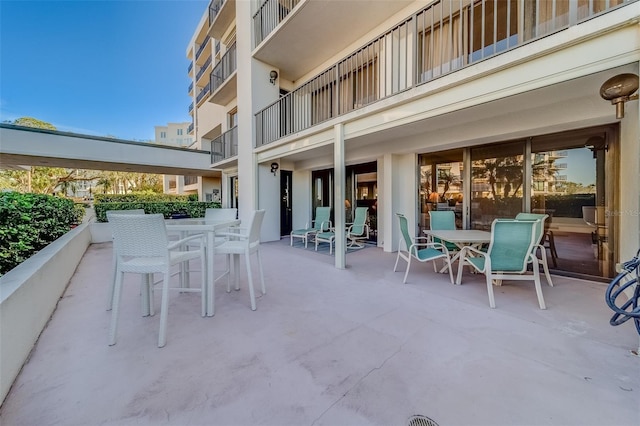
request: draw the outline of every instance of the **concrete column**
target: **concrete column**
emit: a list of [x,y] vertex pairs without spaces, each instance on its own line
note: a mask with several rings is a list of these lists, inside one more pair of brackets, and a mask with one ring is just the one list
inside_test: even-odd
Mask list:
[[334,126],[334,205],[335,237],[335,267],[339,269],[346,269],[346,244],[345,211],[344,207],[346,179],[345,178],[345,162],[344,133],[343,124],[339,123]]

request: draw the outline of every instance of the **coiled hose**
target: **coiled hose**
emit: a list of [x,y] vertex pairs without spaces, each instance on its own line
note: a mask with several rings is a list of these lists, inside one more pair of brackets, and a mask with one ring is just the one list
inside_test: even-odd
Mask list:
[[[605,298],[606,303],[615,313],[610,320],[611,326],[618,326],[633,318],[638,335],[640,333],[640,248],[634,258],[622,264],[622,270],[611,282],[606,289]],[[633,287],[632,294],[623,304],[619,306],[615,303],[619,296],[632,287]]]

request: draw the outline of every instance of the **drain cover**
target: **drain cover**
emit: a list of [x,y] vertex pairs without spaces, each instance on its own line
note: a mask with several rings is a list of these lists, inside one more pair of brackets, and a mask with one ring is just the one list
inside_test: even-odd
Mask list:
[[425,416],[421,415],[416,415],[411,417],[410,417],[408,421],[407,426],[438,426],[438,424],[433,420]]

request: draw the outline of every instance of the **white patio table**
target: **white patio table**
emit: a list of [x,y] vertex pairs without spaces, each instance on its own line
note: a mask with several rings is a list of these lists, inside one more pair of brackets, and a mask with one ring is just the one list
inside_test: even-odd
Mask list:
[[184,219],[168,219],[165,221],[167,230],[171,232],[190,233],[207,233],[206,245],[207,265],[206,277],[207,281],[206,292],[206,316],[214,316],[215,310],[214,304],[215,282],[215,270],[214,266],[215,244],[215,238],[216,232],[240,224],[240,220],[213,221],[202,218],[188,218]]
[[[479,230],[423,230],[423,233],[434,238],[437,238],[444,241],[452,243],[461,249],[466,246],[470,246],[477,248],[486,243],[490,243],[491,239],[491,232]],[[460,250],[451,259],[451,263],[459,259],[460,255]],[[444,267],[440,272],[444,272]]]

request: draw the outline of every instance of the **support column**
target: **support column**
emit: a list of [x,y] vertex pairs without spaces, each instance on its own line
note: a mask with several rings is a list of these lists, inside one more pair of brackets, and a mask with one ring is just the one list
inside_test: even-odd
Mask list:
[[344,131],[343,126],[341,123],[334,126],[334,206],[335,238],[335,267],[339,269],[346,269],[346,237],[345,214],[344,203],[346,191],[345,166]]

